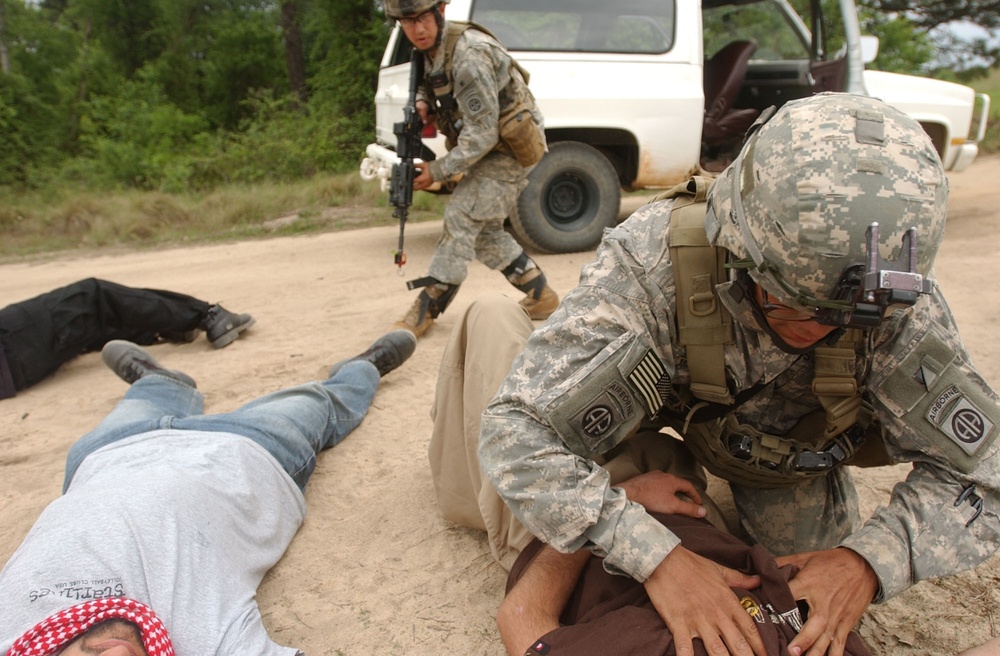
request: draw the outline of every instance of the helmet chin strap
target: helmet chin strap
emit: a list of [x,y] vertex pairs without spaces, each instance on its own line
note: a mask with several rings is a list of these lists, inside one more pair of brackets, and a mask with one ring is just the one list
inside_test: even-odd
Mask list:
[[434,13],[435,20],[437,27],[437,34],[433,45],[425,49],[417,49],[423,54],[427,55],[437,50],[443,41],[445,30],[445,21],[440,3],[430,10]]

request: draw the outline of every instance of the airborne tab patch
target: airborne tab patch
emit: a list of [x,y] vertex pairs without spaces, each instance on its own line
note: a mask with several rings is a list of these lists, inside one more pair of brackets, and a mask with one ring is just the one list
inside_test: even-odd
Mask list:
[[670,378],[662,362],[650,348],[639,362],[627,376],[628,381],[638,393],[650,417],[654,417],[663,405],[671,390],[671,383]]
[[954,385],[945,389],[929,407],[925,417],[969,455],[973,455],[993,432],[995,425],[974,403]]

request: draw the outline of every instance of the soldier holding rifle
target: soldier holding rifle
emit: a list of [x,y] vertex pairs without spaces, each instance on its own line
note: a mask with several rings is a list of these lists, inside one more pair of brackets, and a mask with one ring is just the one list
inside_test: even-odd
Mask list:
[[[540,160],[546,149],[541,115],[527,86],[527,74],[486,29],[472,23],[444,21],[444,0],[386,0],[386,16],[397,21],[417,52],[413,58],[425,71],[413,106],[425,124],[433,121],[446,138],[447,156],[415,166],[412,188],[419,191],[460,176],[444,215],[444,229],[426,276],[408,283],[410,289],[422,288],[420,294],[399,324],[420,337],[447,307],[467,274],[468,263],[474,258],[503,273],[510,283],[526,294],[520,303],[532,319],[545,319],[558,306],[558,295],[548,286],[545,274],[502,227],[525,185],[531,168]],[[398,209],[409,200],[394,192],[393,201]],[[397,167],[393,187],[399,186],[396,178],[408,172]]]

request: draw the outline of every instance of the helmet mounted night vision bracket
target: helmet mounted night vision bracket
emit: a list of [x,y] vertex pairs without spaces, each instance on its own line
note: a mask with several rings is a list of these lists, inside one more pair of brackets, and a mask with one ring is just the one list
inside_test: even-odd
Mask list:
[[930,293],[934,281],[916,272],[917,252],[917,230],[911,227],[903,234],[899,256],[894,260],[887,260],[881,257],[878,250],[879,224],[874,222],[866,229],[866,252],[865,263],[850,266],[845,269],[831,299],[835,304],[842,304],[842,308],[820,307],[817,313],[817,321],[825,325],[864,329],[876,326],[885,316],[889,306],[913,306],[917,301],[919,295]]

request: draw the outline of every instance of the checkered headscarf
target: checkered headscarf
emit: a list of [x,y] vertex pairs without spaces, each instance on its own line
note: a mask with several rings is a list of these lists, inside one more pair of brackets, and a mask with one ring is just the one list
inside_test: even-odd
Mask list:
[[15,641],[6,656],[50,656],[66,644],[101,622],[112,619],[121,619],[132,623],[139,627],[144,648],[149,656],[174,656],[174,652],[168,633],[160,620],[150,608],[139,602],[128,598],[116,597],[95,600],[64,609],[42,621]]

